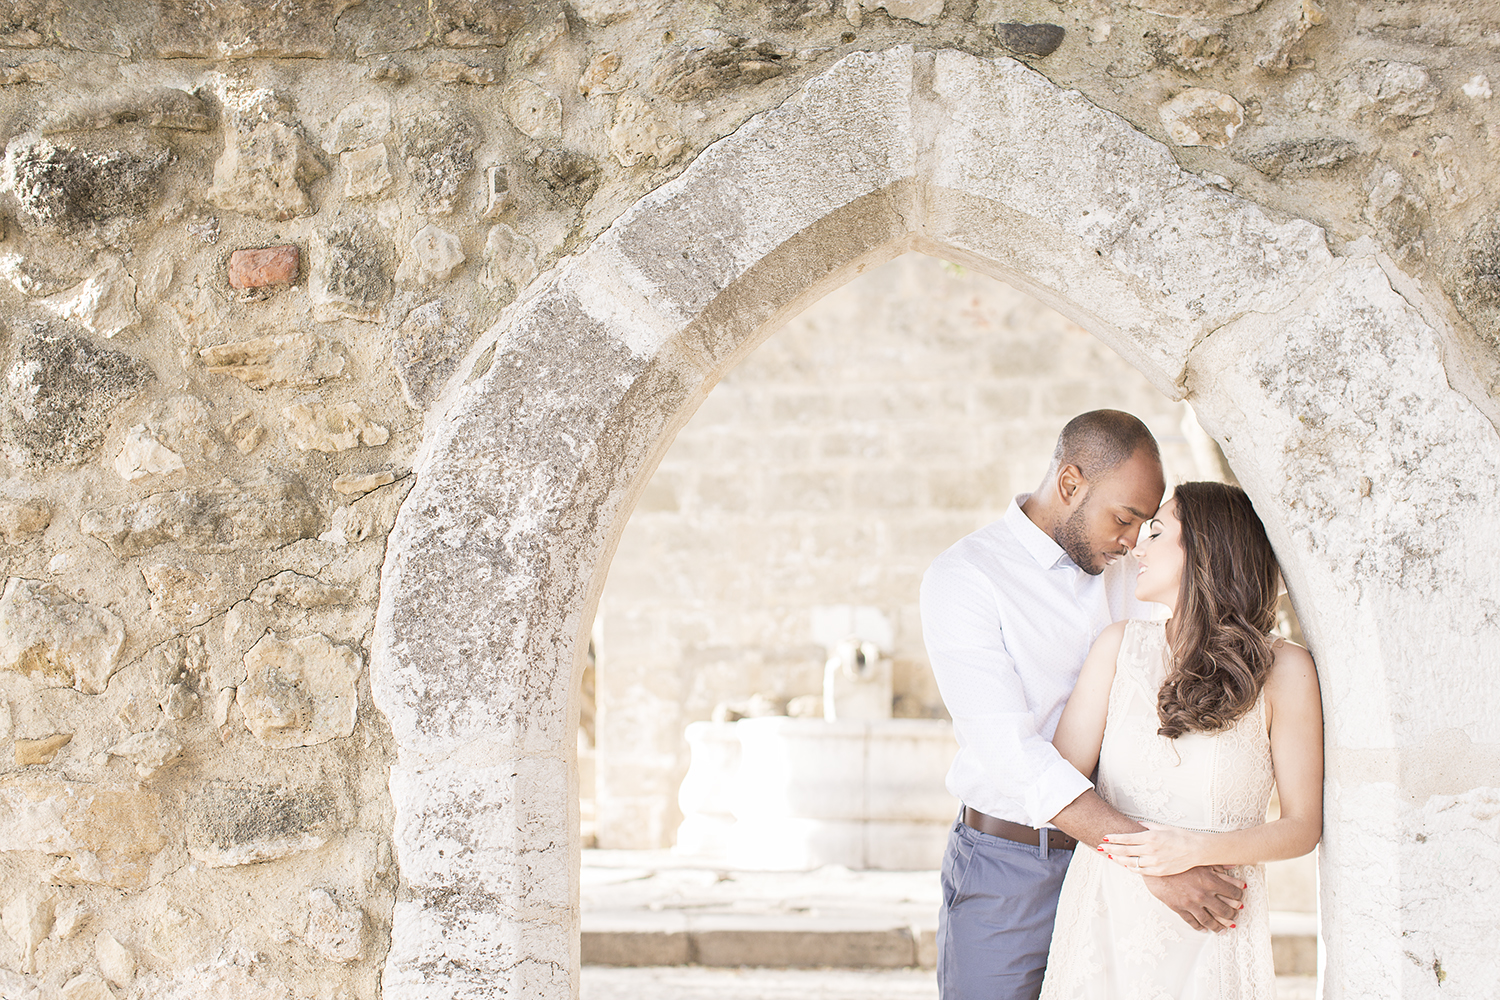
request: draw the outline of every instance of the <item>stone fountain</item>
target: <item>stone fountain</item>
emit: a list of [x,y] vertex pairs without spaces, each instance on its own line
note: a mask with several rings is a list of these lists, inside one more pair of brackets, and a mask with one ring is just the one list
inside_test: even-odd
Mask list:
[[944,779],[957,746],[947,720],[892,718],[891,628],[885,615],[875,608],[836,606],[813,609],[813,636],[830,651],[824,673],[823,718],[767,717],[691,724],[686,731],[692,759],[678,796],[685,819],[678,831],[676,851],[742,868],[802,870],[836,863],[852,869],[928,869],[937,867],[958,804],[944,788]]

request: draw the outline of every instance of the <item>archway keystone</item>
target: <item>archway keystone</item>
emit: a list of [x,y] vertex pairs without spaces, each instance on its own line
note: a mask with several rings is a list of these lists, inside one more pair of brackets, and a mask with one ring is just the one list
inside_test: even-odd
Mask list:
[[402,883],[383,986],[386,997],[574,996],[578,983],[578,860],[575,743],[579,658],[614,543],[666,445],[718,380],[787,317],[866,266],[914,248],[951,258],[1031,292],[1099,335],[1169,395],[1190,397],[1267,520],[1319,663],[1329,712],[1329,814],[1322,871],[1329,996],[1436,996],[1440,966],[1445,989],[1480,995],[1500,985],[1489,954],[1500,922],[1475,889],[1500,881],[1500,840],[1492,833],[1500,794],[1500,696],[1500,598],[1496,598],[1500,440],[1481,412],[1451,386],[1441,360],[1445,338],[1408,278],[1394,292],[1387,264],[1363,246],[1336,258],[1312,223],[1283,219],[1180,170],[1163,146],[1017,62],[903,48],[847,56],[789,100],[703,152],[682,175],[643,198],[588,248],[534,283],[481,342],[434,412],[413,487],[390,538],[372,661],[374,691],[400,749],[391,780]]

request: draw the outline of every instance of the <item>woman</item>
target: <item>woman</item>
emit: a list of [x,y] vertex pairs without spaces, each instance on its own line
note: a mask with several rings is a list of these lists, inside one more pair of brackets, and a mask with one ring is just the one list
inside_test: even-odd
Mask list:
[[[1182,484],[1142,531],[1134,553],[1139,564],[1136,597],[1168,606],[1168,620],[1118,622],[1102,633],[1089,654],[1053,739],[1057,750],[1085,775],[1098,771],[1096,789],[1108,802],[1146,827],[1146,832],[1112,834],[1092,851],[1079,844],[1062,889],[1042,998],[1274,998],[1275,990],[1263,862],[1305,855],[1321,837],[1322,717],[1316,671],[1305,648],[1270,636],[1280,577],[1268,538],[1245,493],[1236,487],[1207,482]],[[1148,891],[1142,877],[1171,875],[1199,865],[1221,865],[1246,884],[1241,911],[1217,933],[1193,929]],[[1264,821],[1273,780],[1280,796],[1280,818]]]

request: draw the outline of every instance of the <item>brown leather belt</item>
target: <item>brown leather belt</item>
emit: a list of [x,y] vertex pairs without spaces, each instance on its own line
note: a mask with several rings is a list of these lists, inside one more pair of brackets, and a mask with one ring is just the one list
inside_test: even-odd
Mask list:
[[[971,807],[965,806],[963,812],[963,821],[967,826],[986,834],[1033,847],[1040,847],[1040,831],[979,812]],[[1048,850],[1073,850],[1077,844],[1076,839],[1056,829],[1047,829],[1046,833]]]

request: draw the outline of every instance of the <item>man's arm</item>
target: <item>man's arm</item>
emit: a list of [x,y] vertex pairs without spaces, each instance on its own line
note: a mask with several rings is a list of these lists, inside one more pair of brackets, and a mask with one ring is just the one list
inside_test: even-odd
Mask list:
[[921,608],[924,636],[937,686],[952,718],[955,735],[971,768],[956,769],[948,788],[967,805],[985,813],[1013,819],[1025,818],[1028,826],[1039,826],[1091,786],[1039,732],[1014,662],[1004,642],[993,586],[983,573],[965,561],[945,553],[928,569],[921,586]]
[[[1196,930],[1223,931],[1236,925],[1245,885],[1212,867],[1196,867],[1175,875],[1163,877],[1142,876],[1148,890]],[[1054,817],[1051,824],[1079,840],[1078,850],[1096,850],[1103,837],[1116,833],[1140,832],[1145,829],[1142,825],[1118,812],[1090,789],[1079,796]]]

